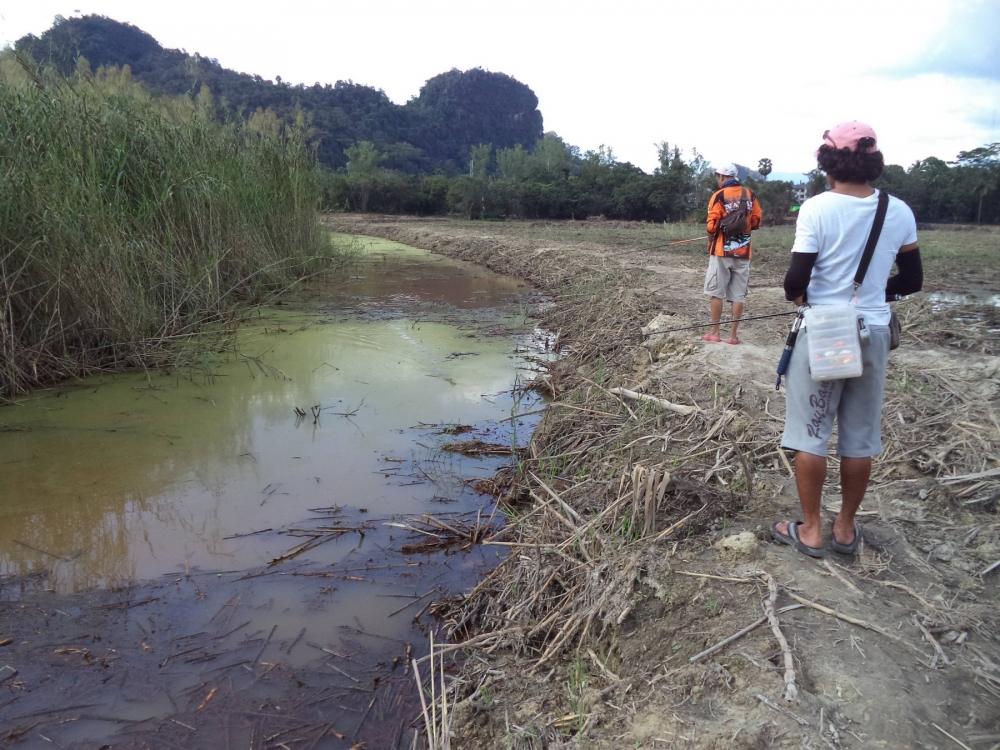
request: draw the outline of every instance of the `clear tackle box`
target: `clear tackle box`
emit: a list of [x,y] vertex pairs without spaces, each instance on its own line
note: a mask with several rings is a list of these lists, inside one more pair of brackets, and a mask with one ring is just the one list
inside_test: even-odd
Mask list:
[[863,366],[859,327],[859,314],[853,304],[841,305],[822,305],[808,308],[805,312],[803,324],[807,332],[808,355],[811,378],[816,381],[834,380],[857,377],[862,374]]

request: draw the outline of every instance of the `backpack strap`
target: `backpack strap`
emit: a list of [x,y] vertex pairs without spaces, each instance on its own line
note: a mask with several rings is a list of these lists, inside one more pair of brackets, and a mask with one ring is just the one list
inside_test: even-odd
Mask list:
[[862,284],[873,256],[875,247],[879,238],[884,222],[887,211],[889,196],[885,190],[879,190],[875,216],[854,280],[854,289],[855,295]]
[[[716,239],[721,231],[721,227],[717,222],[717,229],[709,236],[708,249],[708,255],[713,255]],[[721,188],[716,191],[713,204],[721,204],[723,201],[724,188]]]

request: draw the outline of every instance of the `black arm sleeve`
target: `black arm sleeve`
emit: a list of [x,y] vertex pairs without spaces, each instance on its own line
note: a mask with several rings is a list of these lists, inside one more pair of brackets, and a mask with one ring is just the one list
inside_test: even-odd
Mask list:
[[922,290],[923,276],[922,263],[918,247],[913,250],[897,254],[896,263],[898,270],[897,274],[888,279],[886,287],[886,298],[889,302],[898,296],[911,294]]
[[793,252],[791,262],[784,279],[784,288],[787,301],[792,301],[804,295],[810,280],[812,269],[818,254],[812,253]]

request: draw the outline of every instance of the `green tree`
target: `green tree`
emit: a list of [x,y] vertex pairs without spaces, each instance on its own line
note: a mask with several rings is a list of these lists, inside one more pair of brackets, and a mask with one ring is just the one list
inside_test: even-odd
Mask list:
[[820,169],[813,169],[807,173],[808,180],[807,183],[807,196],[812,197],[826,190],[827,186],[827,180],[825,175]]
[[771,182],[763,182],[755,184],[751,180],[751,185],[758,197],[763,211],[763,220],[765,224],[779,225],[785,222],[789,215],[794,198],[794,192],[792,183],[778,180]]
[[352,181],[357,185],[360,194],[359,209],[364,212],[368,210],[368,204],[372,188],[382,159],[382,155],[371,141],[360,141],[344,150],[347,157],[347,172]]
[[772,161],[768,158],[763,158],[759,160],[758,167],[758,171],[766,181],[768,176],[772,171]]
[[486,190],[487,184],[484,179],[464,175],[453,178],[450,182],[447,198],[449,210],[454,213],[458,213],[470,220],[484,217],[486,200]]
[[279,138],[281,131],[281,121],[277,114],[272,109],[267,109],[257,108],[249,117],[247,123],[247,128],[252,131],[274,138]]
[[527,178],[529,166],[529,153],[518,143],[513,148],[503,149],[498,149],[496,155],[497,168],[500,178],[518,181]]
[[530,162],[530,173],[532,177],[543,182],[552,182],[566,178],[570,170],[569,154],[565,142],[558,136],[553,133],[546,133],[535,145]]
[[683,218],[693,209],[693,197],[695,192],[694,173],[692,166],[684,161],[680,148],[676,145],[671,147],[667,141],[656,144],[659,164],[650,182],[649,204],[652,214],[648,217],[656,221],[675,221]]
[[469,176],[484,180],[487,178],[488,173],[493,150],[492,146],[488,144],[479,144],[472,147],[469,154],[469,168],[468,172]]
[[955,163],[960,167],[966,168],[974,194],[977,200],[976,215],[976,223],[982,223],[984,201],[989,195],[1000,193],[1000,142],[994,142],[984,146],[959,153]]
[[473,145],[491,142],[497,148],[509,148],[517,144],[528,147],[542,137],[542,114],[537,110],[538,99],[529,87],[506,75],[477,68],[466,71],[452,70],[429,79],[421,89],[418,96],[405,105],[406,112],[410,116],[414,143],[439,162],[452,163],[460,169]]

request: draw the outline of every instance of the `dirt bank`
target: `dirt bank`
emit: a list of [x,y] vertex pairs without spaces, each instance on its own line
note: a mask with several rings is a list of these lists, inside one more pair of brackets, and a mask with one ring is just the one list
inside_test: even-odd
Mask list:
[[[857,559],[810,560],[766,541],[769,521],[797,513],[787,457],[778,450],[784,397],[772,387],[785,324],[780,317],[744,325],[742,347],[703,344],[689,331],[644,344],[638,330],[661,311],[670,328],[703,321],[701,249],[665,243],[698,229],[590,222],[478,224],[432,220],[335,216],[330,221],[339,229],[381,236],[470,260],[532,280],[557,298],[544,323],[558,333],[563,359],[549,369],[545,382],[554,400],[505,498],[512,522],[488,543],[509,547],[512,555],[472,592],[438,608],[455,640],[470,644],[450,700],[451,731],[455,747],[860,747],[989,748],[1000,744],[1000,648],[996,560],[1000,560],[998,374],[993,309],[971,305],[971,323],[955,331],[948,312],[916,299],[900,306],[910,329],[903,348],[893,355],[884,428],[886,445],[862,513],[867,542]],[[791,233],[776,230],[760,234],[749,315],[785,310],[779,283]],[[943,252],[928,258],[928,287],[951,290],[973,272],[974,256]],[[833,462],[824,504],[832,511],[839,501]],[[619,388],[655,398],[639,400]]]

